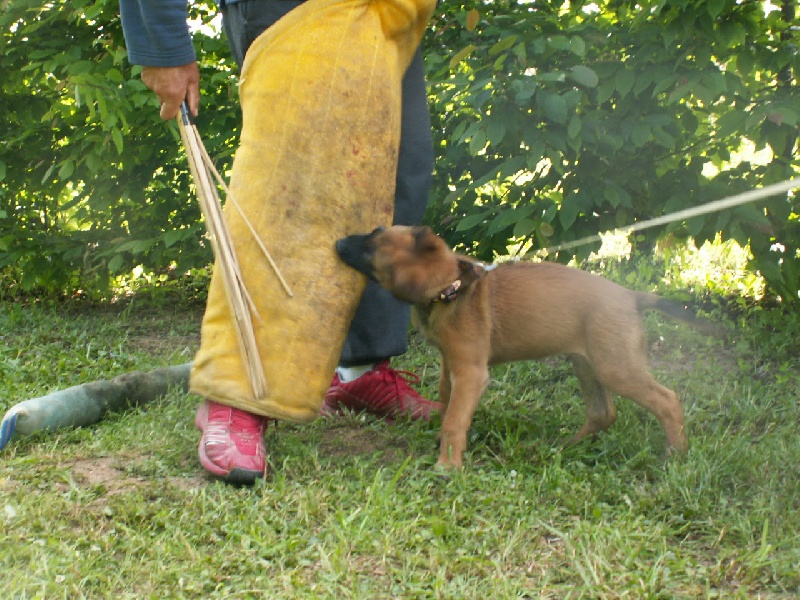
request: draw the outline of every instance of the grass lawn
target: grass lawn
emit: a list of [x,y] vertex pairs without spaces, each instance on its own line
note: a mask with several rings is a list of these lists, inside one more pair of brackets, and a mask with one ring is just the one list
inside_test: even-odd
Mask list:
[[[710,339],[652,314],[647,320],[651,356],[657,379],[678,392],[684,404],[691,448],[686,459],[662,461],[663,433],[653,417],[626,400],[618,400],[619,419],[609,432],[593,442],[565,449],[558,444],[582,424],[583,408],[571,370],[559,360],[499,366],[474,422],[464,471],[445,479],[435,471],[438,423],[386,422],[364,415],[347,415],[302,426],[280,424],[266,433],[273,476],[254,488],[235,488],[207,479],[197,461],[193,417],[198,398],[174,392],[148,406],[112,415],[91,427],[16,438],[0,454],[0,518],[2,522],[0,598],[480,598],[795,598],[800,596],[800,484],[798,318],[764,314],[738,326],[729,341]],[[136,303],[92,308],[77,302],[18,304],[0,302],[0,412],[22,400],[88,381],[190,361],[197,347],[201,308],[166,302],[156,309]],[[439,367],[432,348],[412,337],[412,350],[394,365],[420,374],[424,393],[434,396]]]

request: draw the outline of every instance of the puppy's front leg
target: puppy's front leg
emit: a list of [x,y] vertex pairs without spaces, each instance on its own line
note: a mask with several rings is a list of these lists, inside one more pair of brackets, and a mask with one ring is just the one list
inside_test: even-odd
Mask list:
[[450,374],[450,383],[452,387],[448,407],[442,422],[441,447],[438,465],[444,467],[461,467],[463,455],[467,445],[467,435],[473,416],[484,390],[488,384],[489,378],[489,372],[487,366],[459,365],[451,365]]
[[440,357],[440,376],[438,390],[441,407],[440,413],[443,417],[446,414],[452,391],[451,376],[447,362],[443,354]]

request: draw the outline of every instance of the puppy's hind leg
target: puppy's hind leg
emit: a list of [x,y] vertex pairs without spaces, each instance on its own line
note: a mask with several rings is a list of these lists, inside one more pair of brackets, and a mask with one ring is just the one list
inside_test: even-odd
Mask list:
[[617,362],[613,363],[604,359],[601,364],[594,364],[597,376],[604,386],[615,393],[628,398],[650,411],[657,417],[666,434],[668,452],[685,453],[689,447],[684,425],[683,412],[678,396],[675,392],[659,384],[648,370],[646,362],[640,355],[630,354],[622,360],[617,356]]
[[598,380],[590,363],[584,356],[575,354],[568,356],[573,365],[574,371],[579,380],[586,408],[586,421],[576,434],[569,439],[567,443],[571,445],[596,434],[610,427],[616,421],[616,410],[610,393]]
[[685,429],[682,409],[677,393],[657,383],[648,372],[639,372],[634,376],[620,382],[609,383],[609,387],[619,394],[629,398],[641,406],[649,410],[657,417],[665,432],[668,453],[686,454],[688,447],[688,441]]

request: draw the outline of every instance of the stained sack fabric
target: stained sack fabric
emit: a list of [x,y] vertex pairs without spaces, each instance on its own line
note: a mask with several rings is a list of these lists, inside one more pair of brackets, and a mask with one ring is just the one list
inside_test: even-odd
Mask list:
[[298,422],[310,421],[317,416],[365,283],[363,277],[340,262],[335,252],[335,241],[340,237],[391,223],[400,130],[402,76],[416,49],[436,0],[309,0],[270,27],[250,47],[243,66],[240,87],[243,122],[240,144],[232,167],[230,193],[277,264],[295,297],[288,297],[249,227],[229,200],[226,204],[225,215],[246,285],[255,307],[254,329],[269,390],[266,397],[254,397],[242,360],[221,274],[215,269],[201,331],[201,346],[193,364],[189,387],[194,393],[250,412]]

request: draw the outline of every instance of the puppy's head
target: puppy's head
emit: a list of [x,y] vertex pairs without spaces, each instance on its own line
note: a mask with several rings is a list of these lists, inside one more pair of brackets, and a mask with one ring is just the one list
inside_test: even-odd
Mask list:
[[459,264],[456,256],[441,238],[434,234],[429,227],[394,226],[389,228],[378,228],[369,234],[348,236],[337,241],[336,250],[345,263],[373,279],[399,299],[414,304],[426,303],[437,297],[439,293],[459,276]]

